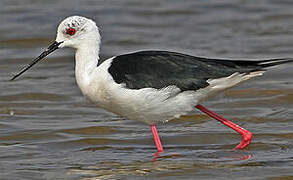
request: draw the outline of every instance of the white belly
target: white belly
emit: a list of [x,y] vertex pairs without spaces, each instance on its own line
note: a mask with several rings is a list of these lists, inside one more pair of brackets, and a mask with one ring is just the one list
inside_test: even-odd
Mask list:
[[110,65],[110,61],[101,64],[96,70],[93,75],[94,79],[92,79],[86,83],[78,83],[79,86],[84,95],[98,106],[128,119],[140,121],[150,124],[158,122],[165,122],[179,117],[193,111],[194,107],[202,100],[215,93],[216,92],[226,89],[252,77],[257,76],[262,74],[262,72],[253,74],[243,74],[235,73],[228,77],[212,80],[208,80],[209,86],[195,91],[185,91],[181,92],[180,89],[175,86],[169,86],[159,90],[152,88],[145,88],[137,90],[125,88],[123,84],[116,84],[107,70]]
[[123,86],[115,83],[110,85],[108,80],[108,84],[101,83],[97,89],[84,95],[93,102],[99,107],[103,108],[109,111],[127,118],[128,119],[140,121],[150,124],[158,122],[165,122],[175,118],[177,118],[193,110],[194,106],[198,103],[198,99],[193,91],[187,91],[179,93],[180,89],[173,87],[169,87],[161,90],[157,90],[152,88],[146,88],[138,90],[133,90],[124,88]]

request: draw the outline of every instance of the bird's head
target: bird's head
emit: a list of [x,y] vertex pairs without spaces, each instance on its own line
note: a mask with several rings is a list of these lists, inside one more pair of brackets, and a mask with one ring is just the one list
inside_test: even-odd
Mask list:
[[38,62],[54,51],[60,48],[66,47],[70,47],[78,50],[79,49],[83,48],[94,47],[99,48],[100,41],[101,39],[98,28],[93,20],[80,16],[70,16],[63,20],[58,26],[56,40],[42,53],[29,64],[22,69],[21,68],[20,72],[15,75],[11,80],[13,80],[22,74]]
[[87,46],[93,43],[100,43],[100,39],[99,30],[95,22],[90,19],[84,17],[78,16],[71,16],[65,19],[59,24],[57,32],[56,42],[60,43],[59,48],[66,47],[71,47],[75,49],[77,49],[81,47],[82,46]]

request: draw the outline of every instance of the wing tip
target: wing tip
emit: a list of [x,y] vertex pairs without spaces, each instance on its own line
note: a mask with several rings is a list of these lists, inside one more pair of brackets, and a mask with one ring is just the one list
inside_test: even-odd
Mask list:
[[267,60],[259,61],[258,64],[260,66],[263,68],[271,67],[273,66],[289,63],[293,63],[293,59],[291,58],[283,58],[281,59],[275,59]]

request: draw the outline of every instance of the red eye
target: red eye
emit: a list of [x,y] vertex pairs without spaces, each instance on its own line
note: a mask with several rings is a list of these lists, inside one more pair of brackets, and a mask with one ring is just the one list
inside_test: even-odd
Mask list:
[[69,27],[66,31],[66,35],[67,34],[71,36],[75,34],[76,30],[75,29],[70,27],[70,29]]

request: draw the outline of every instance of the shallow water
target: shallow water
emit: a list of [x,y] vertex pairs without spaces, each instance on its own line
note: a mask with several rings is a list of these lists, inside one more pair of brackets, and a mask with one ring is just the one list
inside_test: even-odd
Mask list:
[[155,49],[172,50],[200,56],[242,59],[258,59],[293,56],[293,2],[288,0],[273,1],[269,0],[250,1],[240,0],[181,1],[153,0],[143,2],[136,0],[102,1],[87,0],[83,1],[71,0],[54,1],[50,0],[37,1],[33,0],[0,0],[0,163],[0,180],[43,179],[169,179],[251,179],[288,180],[293,178],[293,94],[292,65],[283,65],[270,70],[264,75],[225,92],[204,103],[213,110],[253,132],[254,137],[250,146],[244,151],[235,151],[231,150],[241,141],[239,135],[199,112],[158,126],[159,131],[166,151],[152,161],[155,155],[155,149],[149,127],[141,123],[127,120],[97,108],[85,100],[75,83],[74,74],[74,59],[72,50],[59,50],[40,63],[13,82],[8,81],[14,72],[35,57],[55,38],[56,26],[64,17],[75,14],[79,14],[95,19],[100,26],[103,39],[101,54],[103,59],[122,53],[144,49]]

